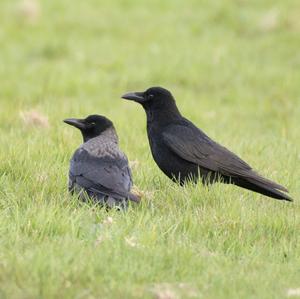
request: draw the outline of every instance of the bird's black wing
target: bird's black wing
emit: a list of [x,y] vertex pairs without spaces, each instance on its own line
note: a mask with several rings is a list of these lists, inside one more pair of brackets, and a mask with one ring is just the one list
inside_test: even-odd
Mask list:
[[104,152],[100,155],[93,155],[84,148],[80,148],[74,153],[70,167],[70,179],[74,182],[90,192],[104,194],[122,200],[120,199],[128,198],[137,202],[137,198],[129,191],[132,185],[132,180],[127,158],[122,152],[118,151],[113,153],[111,152],[107,156]]
[[174,124],[167,127],[162,134],[164,143],[175,153],[181,158],[190,162],[194,163],[211,171],[213,171],[229,177],[236,177],[254,181],[258,184],[268,184],[270,187],[287,192],[287,189],[276,183],[262,177],[255,172],[248,164],[233,153],[224,147],[210,139],[208,136],[190,122],[187,119],[178,124],[174,125]]

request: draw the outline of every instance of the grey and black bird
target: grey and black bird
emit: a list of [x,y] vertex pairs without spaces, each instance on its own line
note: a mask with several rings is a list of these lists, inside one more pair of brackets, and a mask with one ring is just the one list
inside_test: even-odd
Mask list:
[[128,160],[125,154],[119,149],[118,142],[118,137],[113,124],[108,118],[98,115],[91,115],[84,119],[74,119],[76,118],[65,119],[64,122],[79,129],[83,137],[83,143],[75,152],[70,162],[69,179],[69,191],[72,193],[76,192],[83,200],[88,198],[107,207],[114,207],[126,208],[128,204],[128,200],[139,202],[139,197],[134,194],[130,191],[133,183],[131,171],[128,164]]
[[133,92],[124,94],[122,98],[134,101],[142,105],[146,113],[147,119],[147,130],[149,142],[152,154],[155,161],[161,170],[170,178],[182,184],[189,180],[196,181],[200,178],[204,184],[217,182],[230,183],[276,199],[289,201],[293,200],[283,192],[289,192],[286,188],[274,182],[263,177],[253,170],[248,164],[226,148],[209,138],[203,131],[198,128],[190,121],[182,116],[178,109],[174,98],[168,90],[160,87],[152,87],[143,92]]

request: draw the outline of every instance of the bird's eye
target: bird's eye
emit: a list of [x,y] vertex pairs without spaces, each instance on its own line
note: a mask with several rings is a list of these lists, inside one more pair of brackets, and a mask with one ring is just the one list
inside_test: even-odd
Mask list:
[[149,94],[148,97],[148,99],[153,99],[154,97],[154,95],[153,94]]
[[95,122],[91,122],[90,124],[91,126],[95,126],[97,124]]

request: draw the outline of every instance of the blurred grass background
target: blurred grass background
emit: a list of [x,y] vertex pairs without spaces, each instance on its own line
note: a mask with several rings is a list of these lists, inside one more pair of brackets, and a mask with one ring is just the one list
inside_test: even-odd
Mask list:
[[[233,298],[273,298],[300,297],[300,247],[299,184],[300,56],[300,2],[295,0],[279,1],[263,0],[183,1],[91,0],[78,2],[67,0],[19,1],[1,0],[0,5],[0,187],[0,298],[7,298]],[[160,85],[172,91],[183,114],[204,130],[209,135],[241,156],[263,174],[288,187],[295,200],[293,204],[283,203],[230,186],[217,184],[208,190],[200,185],[180,188],[164,177],[152,160],[145,131],[145,115],[141,108],[119,99],[124,92],[142,90],[154,85]],[[131,208],[127,213],[106,212],[96,207],[79,203],[66,192],[69,157],[81,141],[80,133],[61,123],[65,117],[83,117],[93,113],[104,114],[113,120],[118,131],[122,148],[132,162],[135,183],[145,194],[143,205]]]

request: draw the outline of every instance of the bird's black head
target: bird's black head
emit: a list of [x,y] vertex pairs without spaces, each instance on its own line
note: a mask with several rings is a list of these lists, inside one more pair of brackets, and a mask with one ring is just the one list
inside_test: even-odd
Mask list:
[[131,92],[125,94],[121,97],[127,100],[131,100],[141,104],[146,112],[147,118],[147,122],[149,123],[157,121],[161,124],[159,125],[167,124],[181,117],[181,115],[176,105],[175,100],[171,93],[168,90],[161,87],[152,87],[143,92]]
[[98,136],[102,134],[101,133],[110,128],[113,127],[113,123],[107,118],[103,116],[99,115],[91,115],[84,119],[74,119],[76,118],[65,119],[64,122],[79,129],[81,132],[85,143],[88,140]]
[[123,99],[130,100],[134,101],[141,104],[147,112],[148,109],[149,110],[156,110],[170,108],[174,106],[175,105],[176,107],[175,101],[172,95],[168,90],[161,87],[152,87],[143,92],[133,92],[127,93],[122,96]]

